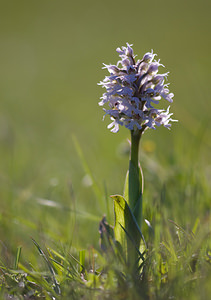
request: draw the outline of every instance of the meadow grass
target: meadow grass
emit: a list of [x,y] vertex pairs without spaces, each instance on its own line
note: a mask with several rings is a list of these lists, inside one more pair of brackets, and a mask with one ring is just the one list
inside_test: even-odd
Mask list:
[[[142,145],[142,159],[146,182],[144,192],[143,216],[150,222],[150,226],[145,223],[143,227],[143,232],[147,245],[146,259],[141,280],[131,277],[127,270],[126,266],[111,253],[106,255],[100,250],[99,243],[98,225],[102,215],[98,214],[98,206],[102,206],[111,223],[113,219],[112,203],[101,184],[95,178],[75,137],[77,159],[90,181],[83,194],[87,201],[93,201],[94,209],[77,209],[77,198],[70,181],[61,187],[55,178],[51,179],[48,197],[42,198],[34,197],[25,191],[13,191],[13,197],[25,201],[24,208],[22,203],[18,205],[21,211],[8,209],[9,213],[2,213],[1,218],[5,240],[1,246],[1,297],[21,297],[76,299],[172,299],[206,299],[210,292],[210,209],[209,186],[204,171],[197,164],[193,165],[189,154],[181,157],[176,152],[165,158],[166,162],[163,164],[155,158],[153,151],[153,143],[148,140]],[[59,199],[68,199],[68,204],[62,203]],[[128,156],[127,145],[123,148]],[[6,239],[6,234],[10,234],[10,239]]]

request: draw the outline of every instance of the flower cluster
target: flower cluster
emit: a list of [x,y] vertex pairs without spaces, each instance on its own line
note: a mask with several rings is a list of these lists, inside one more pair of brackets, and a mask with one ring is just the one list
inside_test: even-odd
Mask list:
[[109,105],[109,109],[104,109],[105,113],[110,116],[112,123],[108,125],[108,128],[112,128],[111,131],[115,133],[119,130],[119,125],[123,125],[130,130],[139,130],[142,132],[148,128],[156,129],[154,127],[162,125],[168,128],[171,126],[170,121],[177,121],[170,118],[173,113],[169,113],[169,106],[167,110],[153,108],[153,104],[158,104],[160,99],[163,98],[171,103],[174,95],[169,92],[168,85],[164,83],[169,73],[158,74],[158,67],[161,66],[165,67],[153,58],[157,55],[152,53],[146,53],[141,60],[136,61],[131,46],[127,42],[127,47],[117,48],[116,51],[118,52],[121,59],[116,65],[103,65],[109,71],[110,75],[105,77],[105,79],[101,82],[99,84],[106,88],[106,93],[104,93],[98,105],[103,106],[107,102]]

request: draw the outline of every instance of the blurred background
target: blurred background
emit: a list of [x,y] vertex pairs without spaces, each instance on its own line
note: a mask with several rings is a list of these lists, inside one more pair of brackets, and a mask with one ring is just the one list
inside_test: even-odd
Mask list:
[[[8,251],[14,252],[17,246],[22,245],[25,252],[32,247],[30,236],[47,241],[73,242],[77,246],[98,244],[98,222],[104,213],[108,214],[107,201],[112,215],[112,203],[106,195],[122,192],[125,174],[128,166],[128,145],[129,131],[122,127],[118,134],[113,134],[106,128],[109,123],[109,117],[102,123],[103,109],[97,105],[104,90],[96,84],[108,74],[102,68],[102,62],[115,64],[119,58],[115,49],[128,43],[133,44],[134,52],[140,58],[152,48],[170,73],[169,77],[170,89],[175,95],[171,111],[180,122],[173,124],[171,132],[164,128],[146,132],[141,143],[140,159],[145,175],[145,202],[154,203],[165,186],[174,186],[175,191],[173,196],[169,196],[169,207],[174,208],[174,203],[179,203],[180,194],[184,192],[189,201],[178,206],[178,215],[173,216],[181,223],[191,222],[191,217],[181,217],[181,206],[189,212],[193,205],[191,187],[200,179],[206,186],[211,177],[210,149],[211,145],[210,127],[210,70],[211,66],[210,51],[210,16],[211,2],[206,0],[198,1],[185,0],[169,1],[125,1],[99,1],[93,0],[87,1],[53,0],[20,1],[2,0],[0,4],[0,176],[0,239],[5,257]],[[77,139],[91,173],[96,183],[91,180],[89,170],[85,169],[74,141],[73,136]],[[79,216],[71,213],[70,209],[80,211]],[[204,210],[209,209],[210,202],[206,203]],[[164,108],[169,105],[163,101]]]

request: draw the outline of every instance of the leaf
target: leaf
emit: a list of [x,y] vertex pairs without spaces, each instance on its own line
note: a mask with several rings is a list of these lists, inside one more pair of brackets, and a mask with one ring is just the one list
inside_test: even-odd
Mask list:
[[127,203],[127,201],[120,195],[114,195],[110,197],[114,200],[114,207],[115,221],[114,232],[116,241],[121,245],[123,250],[128,258],[131,254],[132,253],[136,253],[136,257],[137,255],[137,249],[139,249],[140,245],[140,240],[143,239],[144,243],[145,243],[142,232],[141,231],[136,221],[135,217]]
[[139,164],[139,176],[141,189],[141,193],[143,194],[144,188],[144,178],[142,169],[140,163]]
[[125,200],[128,202],[129,200],[129,193],[128,182],[129,178],[128,180],[129,176],[129,170],[127,170],[126,176],[125,180],[124,189],[123,195]]
[[142,258],[144,261],[144,256],[143,255],[140,251],[135,242],[126,230],[126,229],[121,226],[121,223],[120,225],[126,234],[127,236],[133,244],[135,249],[137,250],[135,251],[139,254],[140,258]]
[[[126,200],[128,204],[129,202],[129,169],[126,174],[125,182],[124,187],[123,196],[125,200]],[[144,184],[144,180],[143,173],[140,163],[139,166],[139,184],[141,189],[141,193],[143,194]],[[130,167],[132,167],[131,164]]]
[[[141,191],[137,200],[136,203],[135,207],[133,209],[133,213],[136,219],[137,220],[141,223],[142,215],[142,203],[143,185],[144,180],[143,177],[143,173],[140,164],[139,165],[139,184]],[[129,205],[129,169],[126,174],[125,182],[124,186],[124,190],[123,194],[124,198]],[[134,168],[132,164],[130,164],[130,168]],[[139,224],[138,225],[141,227],[141,224]],[[135,170],[134,171],[135,173]]]

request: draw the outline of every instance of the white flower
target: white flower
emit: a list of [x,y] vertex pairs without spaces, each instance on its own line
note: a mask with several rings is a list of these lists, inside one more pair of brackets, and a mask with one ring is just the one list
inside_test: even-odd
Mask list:
[[116,50],[119,54],[121,60],[117,62],[117,65],[103,65],[109,71],[110,75],[105,77],[103,81],[98,83],[107,90],[106,91],[101,98],[99,105],[102,106],[108,103],[110,109],[104,109],[106,115],[110,115],[112,122],[108,127],[113,132],[118,132],[119,128],[119,125],[123,125],[130,130],[138,130],[143,131],[149,128],[155,129],[155,126],[163,125],[165,127],[170,128],[170,121],[176,121],[171,118],[172,113],[169,113],[169,106],[166,111],[157,109],[153,107],[154,104],[158,104],[162,98],[171,103],[174,94],[169,92],[168,85],[164,83],[168,76],[168,72],[163,74],[158,74],[158,70],[160,66],[164,66],[154,59],[156,55],[151,52],[146,53],[141,60],[135,61],[132,46],[127,43],[127,47],[117,48]]

